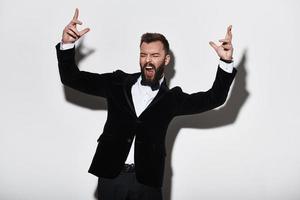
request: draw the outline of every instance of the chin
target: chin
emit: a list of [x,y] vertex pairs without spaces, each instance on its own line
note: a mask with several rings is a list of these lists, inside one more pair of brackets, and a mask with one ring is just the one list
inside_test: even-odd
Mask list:
[[155,79],[155,75],[151,77],[149,77],[144,74],[145,79],[148,81],[153,81]]
[[154,75],[153,77],[149,77],[145,76],[146,80],[149,80],[150,81],[154,79]]

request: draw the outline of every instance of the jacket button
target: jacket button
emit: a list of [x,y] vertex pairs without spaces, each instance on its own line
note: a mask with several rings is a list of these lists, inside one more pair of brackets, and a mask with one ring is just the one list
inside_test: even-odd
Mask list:
[[128,141],[126,142],[131,143],[132,140],[130,138],[126,140]]

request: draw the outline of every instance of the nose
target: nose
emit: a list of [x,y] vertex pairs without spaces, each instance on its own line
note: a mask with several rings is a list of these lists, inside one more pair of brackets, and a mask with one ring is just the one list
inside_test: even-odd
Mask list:
[[149,55],[147,55],[146,60],[147,63],[151,62],[151,56]]

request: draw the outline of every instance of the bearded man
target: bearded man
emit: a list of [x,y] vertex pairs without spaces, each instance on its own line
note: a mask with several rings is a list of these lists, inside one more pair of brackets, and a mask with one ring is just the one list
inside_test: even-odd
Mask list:
[[83,23],[78,20],[78,9],[76,9],[74,17],[64,29],[61,42],[56,46],[59,70],[62,83],[67,86],[88,94],[100,96],[106,99],[108,110],[107,120],[98,141],[98,145],[89,172],[98,177],[98,197],[102,200],[161,200],[166,151],[165,150],[165,138],[168,126],[172,119],[177,116],[195,114],[210,110],[219,106],[225,102],[232,82],[237,71],[233,66],[233,54],[231,26],[228,27],[226,35],[219,46],[212,42],[210,44],[219,56],[220,60],[215,79],[211,88],[207,91],[188,94],[182,91],[181,87],[168,88],[164,74],[164,70],[171,60],[168,40],[160,33],[146,33],[142,35],[140,45],[140,72],[130,74],[119,70],[109,73],[98,74],[79,70],[75,62],[75,42],[89,31],[88,27],[78,32],[77,25]]

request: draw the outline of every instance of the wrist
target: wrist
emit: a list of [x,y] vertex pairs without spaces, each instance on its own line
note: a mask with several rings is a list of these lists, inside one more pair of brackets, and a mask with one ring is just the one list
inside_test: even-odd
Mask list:
[[229,59],[225,58],[227,59],[221,58],[220,59],[220,60],[226,63],[232,63],[233,62],[233,58],[231,57],[230,59],[228,58]]
[[61,43],[62,44],[74,44],[76,42],[68,41],[64,41],[62,38]]
[[74,48],[75,44],[76,43],[65,43],[62,41],[61,40],[60,46],[60,50],[66,50]]

